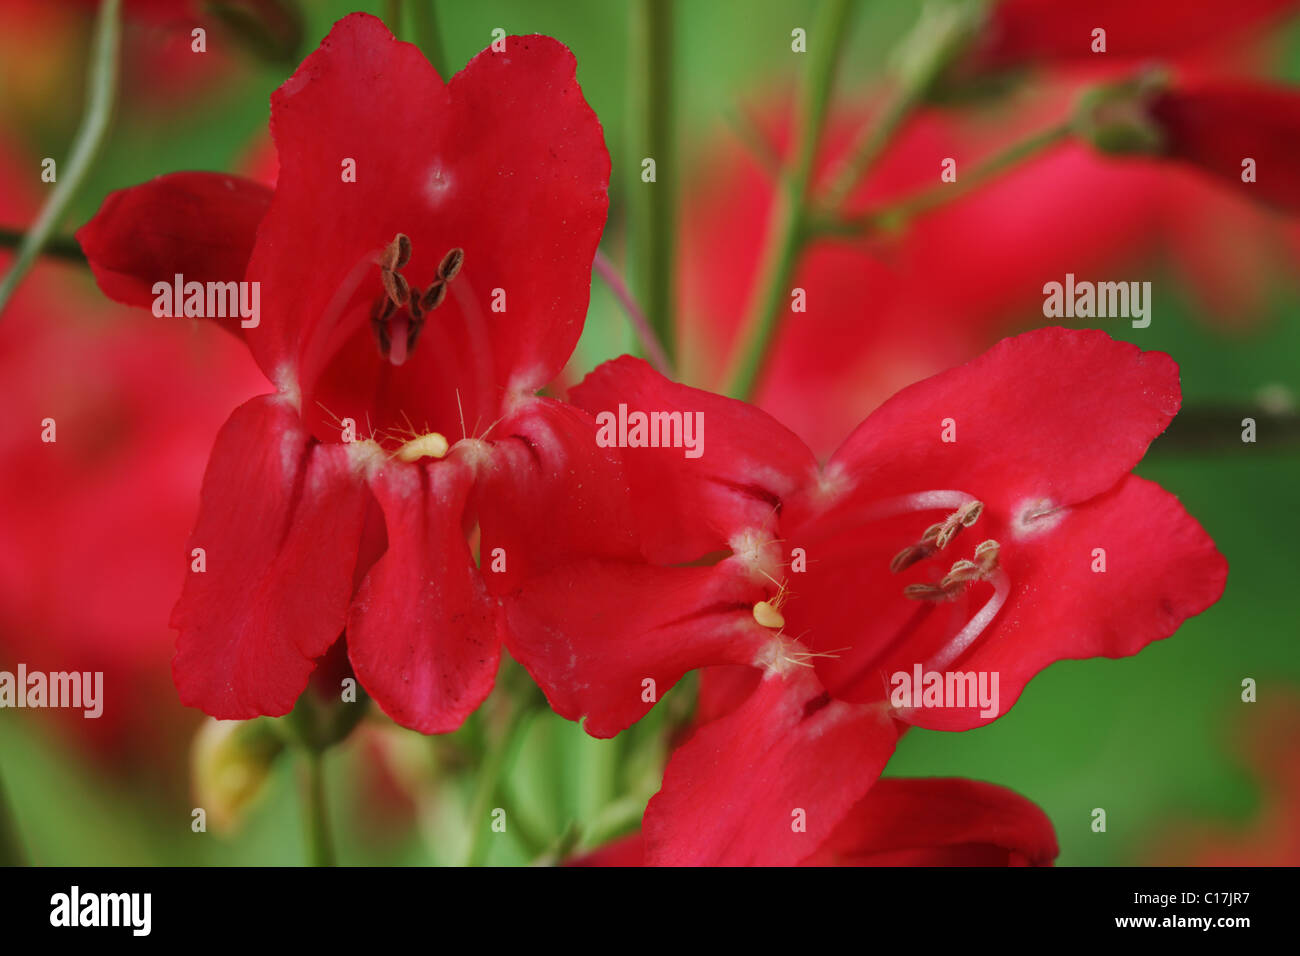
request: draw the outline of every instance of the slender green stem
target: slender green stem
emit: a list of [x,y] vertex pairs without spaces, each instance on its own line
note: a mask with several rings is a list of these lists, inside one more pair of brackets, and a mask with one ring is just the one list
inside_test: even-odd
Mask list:
[[385,0],[383,18],[391,33],[399,38],[402,34],[402,24],[403,0]]
[[[1251,403],[1225,404],[1186,407],[1175,417],[1169,428],[1154,441],[1148,453],[1148,460],[1165,456],[1212,454],[1224,461],[1223,452],[1231,450],[1291,451],[1300,446],[1300,414],[1293,410],[1274,409]],[[1244,419],[1253,419],[1256,424],[1255,444],[1242,442]]]
[[896,229],[906,225],[911,219],[962,197],[1028,159],[1065,140],[1073,132],[1070,123],[1064,123],[1041,131],[1011,146],[965,173],[959,173],[955,182],[934,185],[901,200],[855,216],[839,217],[832,212],[814,222],[811,229],[816,234],[857,234],[874,229]]
[[733,110],[725,113],[724,117],[735,133],[764,171],[774,181],[779,180],[783,173],[783,161],[777,151],[767,139],[752,117],[742,110]]
[[450,78],[447,71],[448,63],[442,44],[437,22],[434,0],[414,0],[410,7],[411,18],[413,22],[413,34],[416,43],[444,81]]
[[809,36],[810,63],[802,92],[795,165],[778,187],[773,217],[760,272],[762,288],[742,333],[740,351],[729,379],[728,393],[735,397],[748,398],[754,389],[769,346],[774,337],[789,294],[788,287],[806,238],[812,180],[839,58],[844,45],[852,11],[851,0],[824,0]]
[[[636,170],[630,194],[632,245],[634,257],[633,285],[657,337],[671,361],[676,353],[674,260],[678,189],[674,67],[675,0],[633,0],[630,13],[631,49],[629,77],[631,94],[630,151]],[[654,160],[655,177],[653,182],[642,181],[644,159]]]
[[[84,265],[88,264],[85,254],[75,239],[70,236],[50,237],[39,251],[41,255]],[[0,228],[0,248],[17,248],[25,242],[27,234],[20,230]]]
[[666,353],[613,263],[598,249],[593,262],[593,271],[601,277],[622,305],[636,336],[647,359],[655,370],[666,377],[673,377],[672,363],[668,359]]
[[324,762],[323,753],[317,750],[303,749],[303,753],[307,763],[307,777],[304,795],[307,843],[310,866],[333,866],[336,862],[335,853],[329,826],[323,766]]
[[856,186],[861,182],[912,111],[917,100],[914,90],[900,88],[889,98],[879,119],[866,127],[850,151],[840,171],[826,191],[825,205],[834,208],[843,204]]
[[481,866],[487,851],[486,835],[490,832],[492,804],[497,796],[507,759],[520,742],[519,736],[526,723],[524,719],[532,709],[519,701],[511,701],[506,704],[510,709],[504,726],[497,737],[489,741],[478,774],[469,812],[470,839],[465,858],[465,866]]
[[120,0],[102,0],[96,20],[87,86],[87,107],[70,156],[46,203],[21,244],[14,262],[0,284],[0,314],[58,225],[86,176],[106,136],[116,96],[120,38]]
[[25,857],[15,818],[7,799],[2,780],[0,782],[0,866],[19,866],[25,864]]
[[947,65],[963,49],[978,15],[977,5],[954,5],[925,7],[915,26],[901,46],[895,86],[879,118],[867,126],[849,151],[847,157],[825,194],[825,206],[838,209],[869,172],[902,126],[928,94]]

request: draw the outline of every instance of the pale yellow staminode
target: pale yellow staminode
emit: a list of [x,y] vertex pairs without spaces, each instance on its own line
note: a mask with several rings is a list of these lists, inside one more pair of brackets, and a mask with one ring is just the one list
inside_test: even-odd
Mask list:
[[405,462],[413,462],[426,457],[441,459],[447,454],[449,446],[447,439],[441,434],[436,432],[429,432],[404,443],[397,451],[396,457]]
[[753,607],[753,617],[758,624],[767,628],[778,629],[784,626],[784,618],[777,606],[768,601],[764,600],[756,603]]

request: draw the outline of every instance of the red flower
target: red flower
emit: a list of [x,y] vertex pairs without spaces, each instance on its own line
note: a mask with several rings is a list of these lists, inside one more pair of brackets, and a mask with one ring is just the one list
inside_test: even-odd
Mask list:
[[[1257,29],[1297,7],[1297,0],[1238,0],[1230,5],[1203,5],[1190,10],[1182,0],[1092,0],[1084,5],[1053,0],[1001,0],[993,7],[972,58],[972,65],[982,69],[1010,67],[1043,62],[1054,64],[1123,60],[1130,65],[1135,61],[1181,54],[1200,48],[1213,47]],[[1093,53],[1093,31],[1098,28],[1106,30],[1106,53]]]
[[[866,230],[861,237],[818,237],[807,245],[790,284],[805,292],[804,310],[783,323],[753,401],[793,429],[824,459],[859,421],[900,387],[972,357],[1003,334],[1042,322],[1043,284],[1069,274],[1097,277],[1136,267],[1157,277],[1168,263],[1198,292],[1207,318],[1220,326],[1246,324],[1266,313],[1272,298],[1270,277],[1291,274],[1292,243],[1300,229],[1263,204],[1294,208],[1300,183],[1286,146],[1300,134],[1300,97],[1283,88],[1199,81],[1170,90],[1152,103],[1151,123],[1167,118],[1169,147],[1165,156],[1109,157],[1082,141],[1065,142],[907,224],[901,235]],[[687,199],[681,258],[681,369],[685,380],[722,391],[736,354],[742,317],[751,306],[776,192],[771,174],[734,140],[717,144]],[[942,163],[953,157],[963,175],[1011,144],[1070,116],[1079,86],[1054,83],[992,127],[986,118],[923,110],[906,126],[847,204],[851,213],[864,213],[934,187]],[[855,133],[870,120],[845,113],[833,118],[818,167],[820,185],[832,178]],[[788,128],[769,112],[756,118],[777,153],[788,153]],[[1241,182],[1244,156],[1257,159],[1258,183]]]
[[[623,563],[593,560],[557,564],[520,588],[517,642],[557,713],[578,720],[595,736],[611,736],[643,714],[687,670],[721,664],[749,664],[764,677],[738,709],[702,728],[674,757],[645,821],[652,859],[695,846],[698,859],[739,860],[762,851],[785,863],[806,856],[807,845],[789,834],[791,807],[808,809],[808,833],[824,837],[872,784],[894,748],[894,720],[939,729],[970,729],[1005,713],[1034,674],[1058,659],[1131,655],[1218,600],[1227,566],[1206,534],[1167,491],[1128,473],[1179,408],[1178,371],[1168,356],[1113,341],[1102,332],[1045,329],[1004,341],[980,358],[901,391],[862,424],[822,469],[795,436],[749,405],[671,383],[629,357],[604,364],[571,392],[572,401],[593,414],[619,408],[703,415],[708,449],[697,459],[666,448],[626,448],[625,460],[646,556],[660,566],[633,572]],[[897,679],[920,674],[974,673],[991,700],[935,707],[919,696],[899,699]],[[587,621],[565,628],[564,610],[579,599],[590,612]]]
[[[755,396],[755,404],[797,432],[821,459],[829,455],[867,414],[900,388],[969,359],[1010,330],[1021,328],[1024,313],[1041,311],[1043,282],[1070,272],[1090,276],[1142,250],[1156,222],[1159,170],[1138,170],[1101,159],[1083,144],[1068,144],[910,223],[902,235],[866,234],[862,239],[821,238],[808,245],[790,285],[806,290],[805,311],[784,322]],[[738,145],[718,147],[687,202],[681,255],[683,379],[722,391],[728,366],[735,358],[737,332],[755,289],[775,193],[772,177]],[[1060,117],[1064,102],[1033,110],[1016,131],[999,130],[997,141],[977,124],[965,124],[931,110],[911,122],[851,198],[850,209],[858,214],[934,186],[945,157],[955,157],[964,171],[1001,148],[1000,139],[1015,139]],[[836,119],[824,147],[819,176],[829,182],[866,117],[845,115]],[[771,138],[785,151],[789,132],[777,128]]]
[[[286,713],[304,688],[315,663],[346,629],[350,659],[362,683],[394,720],[424,732],[452,731],[491,690],[502,638],[500,607],[488,589],[504,590],[525,565],[513,552],[516,514],[531,528],[545,522],[548,502],[577,508],[605,492],[598,469],[614,466],[590,441],[590,423],[572,409],[533,394],[559,371],[580,334],[587,303],[590,266],[604,223],[609,162],[598,121],[581,96],[570,51],[546,37],[509,37],[506,53],[483,52],[445,86],[415,46],[397,42],[376,18],[356,13],[344,19],[273,96],[271,126],[280,156],[276,189],[216,174],[176,174],[114,195],[78,236],[106,293],[133,304],[150,305],[155,281],[243,280],[260,284],[260,322],[239,331],[277,392],[248,401],[227,421],[212,453],[191,548],[206,549],[206,571],[190,573],[173,619],[180,632],[173,674],[184,701],[222,718]],[[553,530],[547,546],[562,554],[587,538],[599,538],[598,554],[617,552],[628,539],[576,520]],[[478,520],[485,572],[500,547],[509,571],[482,574],[466,539]],[[565,485],[572,471],[592,476],[570,503]]]
[[[1054,830],[1048,817],[1032,802],[1001,786],[963,779],[888,779],[881,779],[815,850],[798,862],[804,866],[1050,866],[1058,852]],[[579,866],[640,866],[645,860],[645,838],[639,833],[600,848],[572,863]],[[658,862],[669,865],[694,862],[689,858],[662,858]],[[752,862],[763,863],[761,855]]]
[[[172,639],[166,617],[185,573],[175,560],[192,526],[193,509],[210,443],[230,407],[260,376],[245,352],[215,329],[194,329],[180,323],[161,329],[155,319],[103,302],[82,273],[44,260],[36,265],[0,318],[0,373],[13,426],[0,436],[0,511],[5,515],[0,549],[0,668],[12,673],[20,662],[33,672],[103,672],[102,716],[86,720],[82,710],[58,710],[64,729],[93,746],[88,751],[121,764],[183,753],[184,712],[177,709],[165,662]],[[20,193],[33,160],[0,150],[0,223],[31,222],[38,197]],[[8,266],[10,251],[0,249],[0,272]]]
[[1249,197],[1270,203],[1288,214],[1300,214],[1300,170],[1294,157],[1300,141],[1300,90],[1239,81],[1197,84],[1172,88],[1159,94],[1151,104],[1150,113],[1161,134],[1163,156],[1192,164]]

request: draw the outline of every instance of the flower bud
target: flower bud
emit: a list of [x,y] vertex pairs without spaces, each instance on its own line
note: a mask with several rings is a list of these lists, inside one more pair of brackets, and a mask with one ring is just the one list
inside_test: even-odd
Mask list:
[[1074,133],[1102,153],[1119,155],[1160,153],[1164,146],[1164,135],[1151,110],[1152,103],[1167,85],[1167,75],[1162,71],[1153,70],[1121,83],[1093,88],[1084,93],[1077,106],[1072,121]]
[[247,810],[261,794],[275,759],[286,746],[270,720],[219,720],[207,718],[193,740],[191,756],[193,790],[199,807],[205,809],[215,828],[228,833],[237,828]]

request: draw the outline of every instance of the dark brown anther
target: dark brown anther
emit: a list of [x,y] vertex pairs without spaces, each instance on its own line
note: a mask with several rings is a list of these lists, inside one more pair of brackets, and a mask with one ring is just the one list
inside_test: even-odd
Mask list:
[[929,584],[918,583],[907,585],[903,590],[904,597],[912,600],[941,601],[950,599],[952,595],[950,591],[942,587]]
[[407,349],[408,355],[414,353],[417,341],[421,331],[425,323],[422,318],[415,318],[408,324],[407,339]]
[[372,308],[370,317],[372,322],[385,322],[396,310],[396,306],[392,300],[386,295],[377,298]]
[[435,280],[431,286],[425,291],[419,305],[425,312],[429,312],[438,307],[445,300],[447,292],[446,284],[441,280]]
[[409,300],[410,290],[406,279],[398,273],[385,270],[381,270],[381,278],[388,297],[398,306],[405,306]]
[[387,319],[395,310],[395,306],[387,296],[380,296],[372,307],[370,318],[372,329],[375,335],[381,357],[387,359],[390,350],[391,342],[389,334]]
[[464,250],[458,247],[450,250],[445,254],[437,269],[438,277],[445,282],[451,281],[458,273],[463,265],[464,257]]
[[400,269],[408,263],[411,255],[411,242],[405,234],[398,233],[394,239],[384,250],[380,258],[381,269],[392,272]]
[[413,320],[419,321],[422,317],[422,310],[420,302],[421,297],[419,288],[411,285],[409,302],[407,307]]
[[890,569],[892,573],[899,573],[926,558],[933,553],[933,548],[926,544],[908,545],[891,560]]

